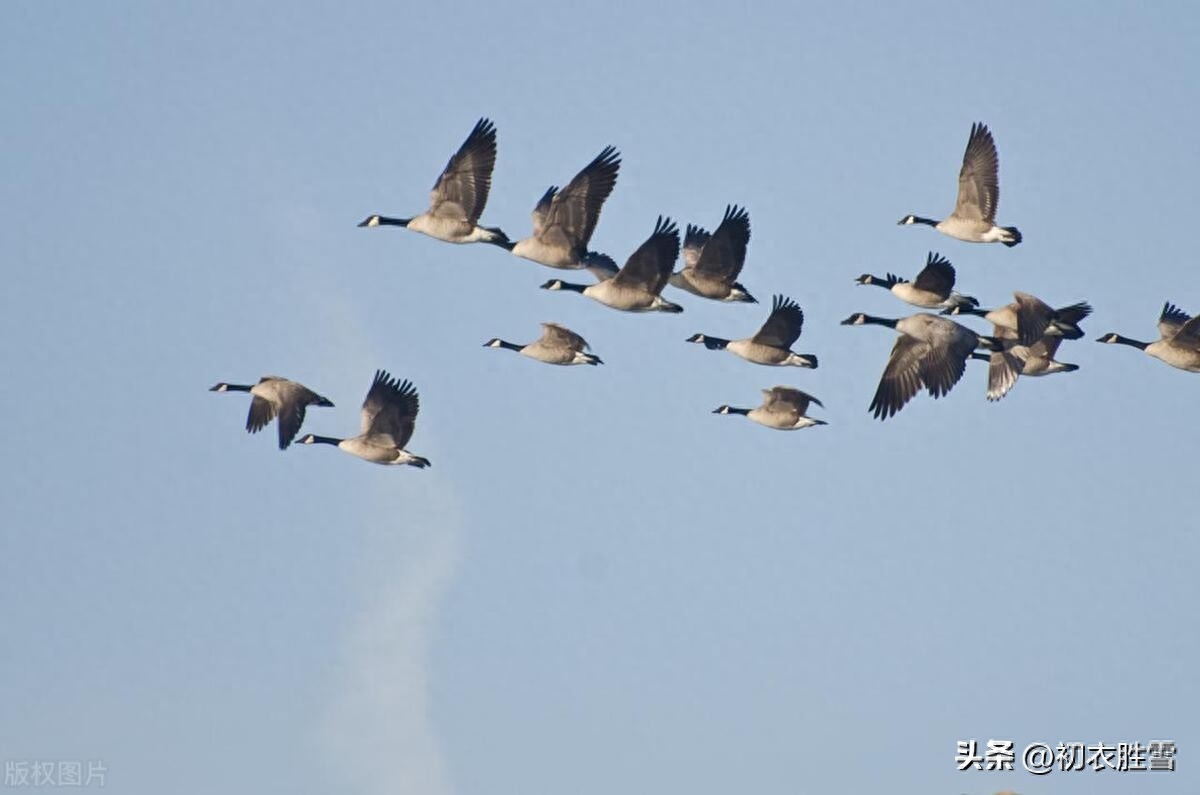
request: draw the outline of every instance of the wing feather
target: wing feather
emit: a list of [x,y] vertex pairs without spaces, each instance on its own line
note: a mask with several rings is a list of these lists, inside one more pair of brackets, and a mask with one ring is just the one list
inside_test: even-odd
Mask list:
[[949,260],[934,252],[929,252],[924,269],[918,274],[913,283],[915,288],[932,292],[940,296],[944,299],[948,298],[955,285],[956,273]]
[[620,286],[642,289],[656,295],[660,293],[667,283],[679,253],[680,245],[679,231],[674,222],[668,217],[660,216],[653,233],[630,257],[623,268],[612,278],[613,283]]
[[473,226],[477,223],[488,199],[497,150],[495,125],[489,119],[481,118],[456,153],[452,156],[432,189],[430,212],[436,217],[463,221]]
[[963,219],[993,224],[999,199],[998,176],[998,155],[992,134],[983,123],[974,123],[972,127],[960,170],[958,195],[953,215]]
[[696,270],[716,276],[730,283],[737,279],[744,265],[750,234],[750,223],[748,214],[745,209],[731,204],[726,208],[724,218],[704,245],[699,255],[695,266]]
[[799,337],[803,328],[804,316],[801,308],[794,300],[782,295],[773,296],[772,311],[765,323],[751,339],[756,343],[789,350]]

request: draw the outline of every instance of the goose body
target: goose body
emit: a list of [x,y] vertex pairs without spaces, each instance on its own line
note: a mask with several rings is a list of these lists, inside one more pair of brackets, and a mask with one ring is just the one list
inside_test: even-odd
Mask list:
[[672,220],[660,216],[653,233],[631,256],[623,267],[613,277],[591,285],[568,283],[560,279],[552,279],[542,285],[542,289],[577,292],[614,309],[632,312],[644,312],[655,311],[675,313],[682,312],[682,307],[662,298],[660,294],[669,279],[674,262],[678,256],[680,245],[678,229]]
[[973,297],[963,295],[954,290],[956,276],[955,271],[949,260],[930,251],[924,268],[912,282],[888,272],[884,278],[863,273],[856,281],[859,285],[874,285],[887,289],[901,300],[915,306],[931,309],[949,309],[960,305],[977,306],[979,302]]
[[958,193],[955,208],[949,216],[940,221],[910,214],[898,221],[900,225],[923,224],[932,226],[945,235],[967,242],[988,243],[999,242],[1010,248],[1022,242],[1022,236],[1016,227],[1000,227],[994,223],[999,199],[998,172],[998,155],[992,134],[984,124],[977,123],[972,126],[960,169]]
[[824,407],[818,399],[798,389],[784,386],[778,386],[762,390],[764,396],[763,403],[754,409],[737,408],[727,405],[723,405],[714,410],[714,414],[741,415],[757,423],[776,430],[797,430],[818,425],[827,425],[826,421],[806,416],[810,403]]
[[248,392],[252,398],[245,429],[250,433],[256,433],[277,417],[279,449],[286,449],[291,443],[304,421],[307,406],[312,405],[332,408],[332,402],[299,383],[282,377],[269,375],[262,377],[255,385],[244,385],[221,382],[211,387],[209,391],[222,392]]
[[782,295],[775,295],[773,299],[772,310],[768,318],[753,337],[731,340],[698,333],[691,336],[685,341],[704,345],[710,350],[725,350],[755,364],[771,366],[795,366],[815,369],[819,364],[816,355],[795,353],[791,349],[801,334],[804,318],[801,308],[794,300]]
[[1019,376],[1037,377],[1078,370],[1078,365],[1060,362],[1054,359],[1064,336],[1046,335],[1030,346],[1018,344],[1015,331],[997,326],[993,335],[1001,342],[1003,350],[980,356],[989,362],[988,386],[986,396],[989,401],[996,401],[1004,397],[1015,384]]
[[1074,339],[1082,338],[1083,332],[1077,324],[1091,313],[1092,307],[1085,301],[1055,309],[1034,295],[1014,291],[1014,302],[994,309],[984,309],[977,306],[960,305],[948,308],[942,314],[954,315],[969,314],[982,317],[992,323],[996,328],[1015,332],[1015,339],[1023,345],[1032,345],[1046,335]]
[[934,399],[947,394],[962,377],[966,361],[978,346],[1000,351],[1002,344],[997,339],[980,335],[968,328],[941,316],[922,313],[899,319],[888,319],[857,313],[842,321],[842,325],[860,325],[873,324],[891,327],[899,333],[869,409],[877,419],[885,420],[898,412],[924,386]]
[[486,242],[511,250],[512,244],[500,228],[480,226],[478,222],[488,199],[496,156],[496,127],[490,120],[484,118],[479,120],[457,152],[452,156],[432,189],[429,210],[412,218],[397,218],[373,214],[360,223],[358,227],[400,226],[446,242],[460,244]]
[[688,224],[683,245],[684,268],[670,275],[669,284],[703,298],[726,302],[758,303],[756,299],[737,280],[744,265],[750,234],[749,216],[742,207],[727,206],[723,220],[711,235],[700,227]]
[[987,398],[992,401],[1002,399],[1015,384],[1019,375],[1040,376],[1077,370],[1079,366],[1058,362],[1054,358],[1062,340],[1082,338],[1083,332],[1078,324],[1093,311],[1086,301],[1054,309],[1036,297],[1023,292],[1015,292],[1013,303],[992,310],[961,306],[953,308],[942,314],[973,314],[984,318],[993,324],[993,337],[1001,342],[1002,350],[990,354]]
[[1200,316],[1191,317],[1176,306],[1168,302],[1164,306],[1158,322],[1160,339],[1153,342],[1143,342],[1112,333],[1101,336],[1097,341],[1112,344],[1123,344],[1143,350],[1147,354],[1173,367],[1190,372],[1200,373]]
[[553,186],[547,190],[532,212],[533,235],[516,242],[511,249],[514,255],[557,269],[590,269],[599,279],[609,278],[616,270],[615,266],[609,271],[596,261],[596,254],[587,250],[603,205],[615,186],[621,161],[619,152],[609,145],[586,166],[561,190]]
[[399,381],[382,370],[377,370],[362,407],[360,435],[349,438],[337,438],[309,434],[299,441],[304,444],[331,444],[350,454],[370,462],[385,465],[407,465],[423,468],[430,465],[429,459],[407,452],[404,447],[412,436],[419,407],[418,393],[409,381]]
[[511,350],[538,361],[555,365],[598,365],[604,362],[598,357],[585,351],[590,347],[583,337],[561,325],[553,323],[542,323],[543,333],[540,339],[523,346],[495,338],[484,344],[485,347],[499,348]]

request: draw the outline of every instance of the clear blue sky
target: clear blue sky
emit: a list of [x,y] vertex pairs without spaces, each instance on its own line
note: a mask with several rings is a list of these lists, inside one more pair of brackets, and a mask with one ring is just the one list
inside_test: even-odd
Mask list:
[[[803,4],[678,3],[626,10],[611,4],[6,3],[0,11],[0,263],[3,474],[0,478],[0,758],[105,761],[109,790],[124,793],[807,793],[1195,793],[1200,786],[1200,710],[1195,459],[1199,378],[1094,339],[1108,330],[1149,339],[1165,299],[1200,312],[1195,239],[1200,18],[1193,4]],[[489,246],[453,247],[403,230],[355,228],[368,213],[420,213],[436,174],[478,117],[499,126],[499,156],[485,222],[524,237],[533,203],[611,143],[625,162],[592,244],[623,262],[661,214],[714,227],[728,202],[747,206],[754,228],[743,282],[763,300],[780,291],[799,300],[808,318],[798,349],[821,357],[818,371],[765,369],[682,342],[694,331],[737,337],[760,324],[764,307],[708,304],[676,292],[683,315],[632,316],[536,287],[553,272]],[[992,305],[1023,289],[1057,304],[1091,300],[1086,339],[1061,349],[1078,373],[1021,381],[1001,404],[988,405],[978,362],[946,399],[919,398],[882,425],[865,412],[893,341],[888,330],[838,326],[854,310],[896,316],[909,310],[882,290],[854,286],[860,272],[916,274],[930,249],[952,259],[963,290]],[[307,431],[349,435],[375,367],[416,382],[423,406],[410,449],[434,461],[429,471],[375,467],[326,448],[275,449],[272,434],[245,435],[246,397],[208,393],[210,384],[283,373],[331,397],[337,408],[309,410]],[[1181,748],[1177,773],[957,773],[957,739],[1095,743],[1173,738]],[[966,133],[977,119],[994,129],[1001,158],[1000,222],[1022,228],[1021,247],[975,246],[895,222],[909,211],[937,217],[951,209]],[[829,426],[786,435],[709,412],[719,404],[752,405],[773,384],[795,384],[822,399]],[[531,340],[546,319],[583,332],[607,366],[556,369],[480,346],[491,337]]]

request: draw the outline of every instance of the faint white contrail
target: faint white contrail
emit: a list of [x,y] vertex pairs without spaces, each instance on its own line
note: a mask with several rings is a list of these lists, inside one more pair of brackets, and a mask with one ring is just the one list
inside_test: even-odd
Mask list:
[[[363,586],[365,608],[347,633],[342,650],[342,670],[327,730],[334,778],[346,791],[368,795],[448,795],[453,791],[438,741],[430,719],[429,676],[430,629],[435,623],[438,606],[457,566],[460,520],[449,491],[427,483],[422,487],[389,488],[364,519],[365,536]],[[410,472],[388,472],[393,475],[406,475]]]

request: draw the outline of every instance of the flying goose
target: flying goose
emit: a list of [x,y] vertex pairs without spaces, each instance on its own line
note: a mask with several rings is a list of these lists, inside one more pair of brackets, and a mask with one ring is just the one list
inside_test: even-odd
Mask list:
[[882,278],[868,274],[860,275],[856,281],[859,285],[875,285],[889,290],[901,300],[918,307],[948,309],[959,305],[978,306],[979,302],[974,297],[962,295],[954,290],[956,273],[949,260],[934,252],[929,252],[925,267],[912,282],[891,273]]
[[456,153],[452,156],[432,189],[430,207],[426,212],[411,218],[395,218],[374,214],[359,223],[358,227],[373,227],[382,225],[401,226],[446,242],[461,244],[479,242],[491,243],[507,249],[513,245],[499,228],[478,226],[478,220],[487,202],[497,150],[495,125],[489,119],[481,118]]
[[532,211],[533,235],[517,242],[512,248],[513,254],[550,267],[562,269],[589,269],[601,280],[611,278],[617,269],[610,259],[587,249],[603,205],[615,186],[621,161],[619,151],[608,145],[561,190],[551,185]]
[[553,279],[541,285],[542,289],[571,291],[580,293],[612,308],[632,312],[658,311],[676,313],[684,311],[682,307],[662,298],[660,294],[667,282],[680,249],[679,229],[671,219],[660,216],[653,233],[630,257],[623,268],[611,278],[592,285],[575,284]]
[[734,415],[742,415],[755,422],[770,428],[781,430],[796,430],[818,425],[828,425],[826,421],[805,416],[810,403],[824,407],[818,399],[798,389],[782,386],[762,390],[764,397],[762,405],[753,409],[737,408],[727,405],[723,405],[714,410],[713,414]]
[[1191,372],[1200,372],[1200,316],[1191,317],[1175,305],[1166,302],[1158,322],[1160,340],[1148,343],[1128,338],[1115,333],[1109,333],[1098,338],[1097,342],[1128,345],[1142,350],[1147,354],[1171,366]]
[[305,444],[320,443],[334,445],[346,452],[373,463],[388,465],[407,465],[423,468],[430,465],[430,460],[414,455],[403,449],[413,434],[415,421],[419,408],[418,392],[408,380],[401,382],[382,370],[377,370],[361,410],[361,433],[355,437],[343,439],[308,434],[299,442]]
[[968,328],[941,316],[921,313],[898,319],[877,318],[863,313],[857,313],[842,321],[843,325],[877,324],[894,328],[899,334],[868,410],[878,419],[885,420],[898,412],[924,386],[934,399],[947,394],[962,377],[967,359],[978,346],[998,351],[1003,346],[999,340],[977,334]]
[[535,360],[554,365],[577,365],[581,364],[598,365],[604,363],[598,356],[583,352],[590,347],[583,337],[561,325],[554,323],[542,322],[543,333],[540,339],[523,346],[495,338],[485,343],[483,347],[500,348],[516,351]]
[[736,280],[744,265],[750,234],[749,216],[745,209],[732,205],[726,207],[723,220],[711,235],[702,228],[692,225],[687,226],[683,247],[685,267],[671,275],[669,284],[701,297],[726,302],[758,303],[756,299]]
[[992,134],[982,122],[972,125],[959,176],[959,188],[955,209],[945,220],[939,221],[910,214],[899,221],[899,225],[924,224],[932,226],[944,234],[963,241],[984,243],[999,242],[1010,248],[1023,240],[1017,227],[998,227],[994,222],[999,200],[998,173],[998,155]]
[[996,327],[994,335],[1004,346],[1004,350],[983,354],[972,354],[974,358],[981,358],[989,362],[989,373],[987,395],[988,401],[996,401],[1004,397],[1016,382],[1018,376],[1038,377],[1063,372],[1072,372],[1079,369],[1078,365],[1060,362],[1054,358],[1064,336],[1045,335],[1031,346],[1020,345],[1017,341],[1015,331],[1001,327]]
[[266,375],[253,385],[243,385],[220,382],[209,389],[215,392],[247,392],[253,395],[246,423],[246,430],[250,433],[256,433],[278,416],[278,437],[280,450],[286,449],[295,437],[303,422],[308,404],[332,408],[332,402],[301,384],[278,376]]
[[772,366],[792,366],[816,368],[818,363],[816,355],[795,353],[789,349],[800,336],[804,320],[804,315],[799,305],[791,299],[782,295],[774,295],[772,310],[766,321],[754,336],[745,339],[729,340],[698,333],[688,338],[686,342],[703,344],[710,350],[726,350],[753,363]]
[[944,315],[972,314],[984,318],[998,328],[1003,328],[1017,333],[1015,339],[1023,345],[1031,345],[1047,335],[1073,339],[1080,339],[1084,333],[1077,324],[1091,313],[1092,307],[1085,301],[1054,309],[1037,297],[1021,292],[1014,292],[1015,302],[995,309],[984,309],[977,306],[959,305],[943,310]]

